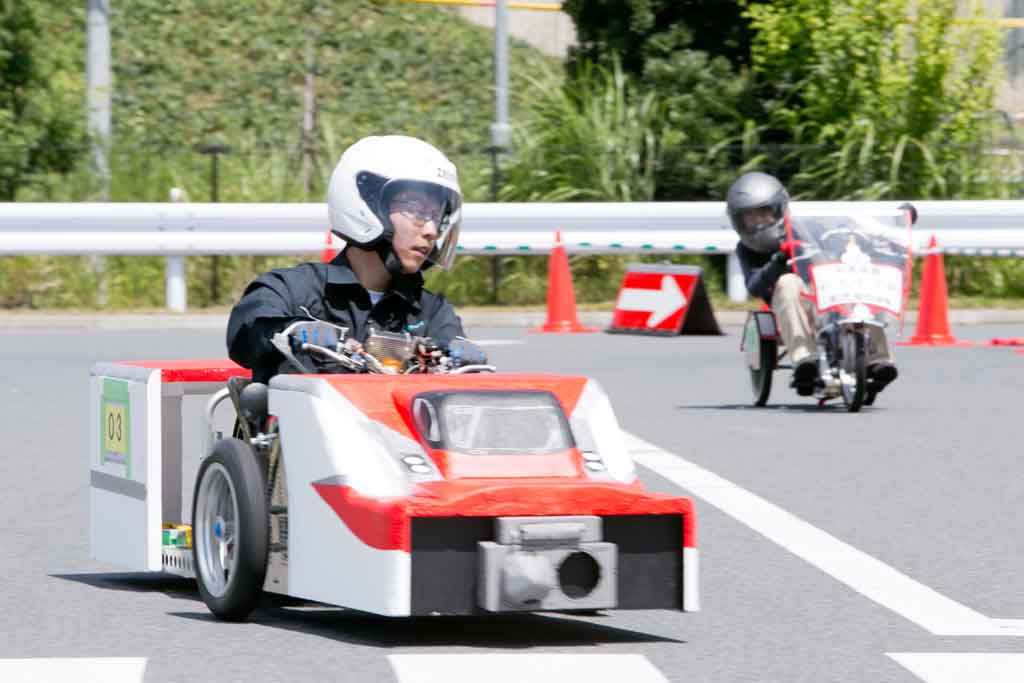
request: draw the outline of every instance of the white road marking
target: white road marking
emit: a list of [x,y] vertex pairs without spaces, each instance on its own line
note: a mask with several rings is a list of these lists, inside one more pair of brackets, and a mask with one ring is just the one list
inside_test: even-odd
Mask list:
[[143,658],[108,657],[110,658],[49,658],[27,659],[0,659],[0,681],[7,683],[141,683],[144,677],[147,660]]
[[523,340],[509,339],[473,339],[472,342],[480,346],[498,346],[517,345],[521,345],[525,343]]
[[1008,653],[886,653],[892,658],[927,683],[1019,683],[1024,680],[1024,654]]
[[949,636],[999,636],[1024,637],[1024,619],[992,619],[939,593],[775,505],[717,475],[626,432],[627,444],[635,461],[677,484],[863,595],[936,635]]
[[667,679],[643,656],[638,654],[599,654],[583,655],[561,654],[409,654],[387,656],[400,683],[531,683],[564,683],[572,680],[593,683],[667,683]]

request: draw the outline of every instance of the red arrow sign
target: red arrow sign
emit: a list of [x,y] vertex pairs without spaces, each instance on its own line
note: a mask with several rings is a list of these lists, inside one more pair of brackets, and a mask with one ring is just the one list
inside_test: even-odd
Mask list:
[[659,289],[636,288],[626,287],[621,290],[616,306],[616,310],[627,311],[636,311],[650,313],[645,326],[651,328],[656,328],[666,320],[681,310],[688,300],[681,290],[676,278],[669,275],[662,275]]
[[658,272],[630,272],[626,273],[613,316],[612,328],[620,328],[673,334],[679,331],[698,275]]

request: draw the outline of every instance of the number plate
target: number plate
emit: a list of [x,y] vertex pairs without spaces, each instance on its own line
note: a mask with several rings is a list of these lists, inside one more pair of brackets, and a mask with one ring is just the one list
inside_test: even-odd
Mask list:
[[131,479],[131,415],[128,383],[122,380],[104,378],[100,406],[100,465],[115,465],[115,469],[107,472]]
[[104,421],[103,448],[105,452],[123,455],[127,454],[127,442],[126,423],[127,407],[123,404],[104,402]]
[[841,263],[828,263],[812,266],[812,274],[817,302],[818,310],[823,311],[842,305],[849,305],[861,303],[881,308],[896,314],[901,312],[903,297],[903,273],[898,267],[872,264],[857,266]]

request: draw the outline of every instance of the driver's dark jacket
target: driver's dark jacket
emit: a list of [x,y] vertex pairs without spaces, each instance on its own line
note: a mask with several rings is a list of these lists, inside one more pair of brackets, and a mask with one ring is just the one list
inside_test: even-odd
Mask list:
[[[739,242],[736,247],[736,253],[741,265],[747,290],[752,295],[760,298],[770,305],[775,285],[780,277],[788,272],[792,272],[791,267],[784,262],[777,261],[773,258],[777,251],[767,254],[754,251]],[[819,234],[823,227],[819,222],[812,220],[800,220],[799,225],[804,234]]]
[[775,252],[763,254],[748,248],[741,243],[737,244],[736,251],[744,276],[747,290],[753,296],[759,297],[770,304],[775,285],[779,278],[790,269],[784,264],[773,259]]
[[350,336],[364,343],[371,326],[381,331],[397,332],[408,331],[417,336],[430,337],[445,348],[455,337],[464,335],[461,322],[447,298],[424,289],[422,275],[406,275],[396,279],[376,306],[371,305],[369,292],[360,284],[343,251],[330,263],[304,263],[293,267],[273,270],[260,276],[250,283],[230,314],[226,338],[229,357],[239,364],[252,370],[254,381],[266,382],[283,368],[284,358],[270,343],[271,336],[296,320],[309,318],[299,307],[306,307],[312,316],[349,328]]

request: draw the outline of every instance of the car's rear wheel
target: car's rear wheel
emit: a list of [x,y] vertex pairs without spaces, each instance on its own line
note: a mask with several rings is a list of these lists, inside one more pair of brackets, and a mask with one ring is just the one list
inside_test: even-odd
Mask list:
[[758,354],[759,359],[758,368],[750,367],[751,388],[755,406],[765,406],[771,393],[773,374],[777,357],[777,344],[776,340],[760,339]]
[[761,337],[758,330],[756,313],[751,313],[747,319],[744,332],[744,346],[750,378],[754,406],[765,406],[771,393],[773,372],[776,366],[778,349],[776,340]]

